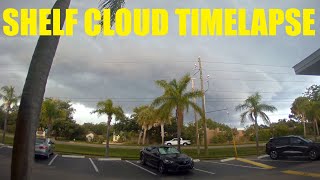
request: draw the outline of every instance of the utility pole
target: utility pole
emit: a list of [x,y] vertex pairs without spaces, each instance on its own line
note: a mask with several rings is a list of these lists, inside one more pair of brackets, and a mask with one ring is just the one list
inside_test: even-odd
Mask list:
[[[198,155],[200,155],[199,139],[198,122],[197,119],[197,114],[195,110],[194,109],[195,121],[196,135],[197,152]],[[194,92],[194,78],[191,78],[192,82],[192,92]],[[194,98],[194,103],[196,103],[196,98]]]
[[229,117],[229,113],[227,110],[228,120],[229,121],[231,130],[233,141],[234,150],[235,154],[234,153],[236,160],[238,157],[238,155],[236,145],[235,139],[232,126],[231,127],[230,115]]
[[205,95],[203,81],[202,68],[201,61],[200,57],[198,58],[200,74],[201,86],[201,92],[203,93],[202,100],[203,117],[203,122],[204,138],[205,153],[206,157],[208,155],[208,151],[207,136],[207,132],[206,117],[205,100]]

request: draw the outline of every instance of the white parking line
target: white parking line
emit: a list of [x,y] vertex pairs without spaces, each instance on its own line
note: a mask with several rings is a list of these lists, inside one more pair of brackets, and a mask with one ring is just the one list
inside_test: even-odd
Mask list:
[[229,158],[220,160],[221,162],[225,162],[235,160],[234,156],[233,158]]
[[99,171],[97,167],[94,163],[90,157],[89,159],[94,168],[97,173],[99,173]]
[[193,162],[200,162],[200,159],[194,159]]
[[233,164],[223,163],[208,161],[201,161],[204,162],[216,164],[219,164],[224,165],[233,166],[247,168],[258,169],[265,170],[265,168],[255,167],[249,166],[239,165]]
[[121,158],[98,158],[98,161],[121,161]]
[[62,155],[62,157],[69,158],[85,158],[85,156],[69,155]]
[[268,155],[262,155],[258,157],[258,159],[262,159],[270,156]]
[[150,171],[142,167],[131,162],[127,160],[126,161],[126,162],[139,168],[147,172],[148,172],[153,175],[157,176],[157,174]]
[[56,154],[53,159],[49,162],[48,166],[52,166],[51,165],[57,157],[59,155]]
[[195,168],[193,169],[195,170],[206,173],[214,175],[215,173],[203,170]]
[[8,148],[12,149],[14,147],[12,146],[5,146]]

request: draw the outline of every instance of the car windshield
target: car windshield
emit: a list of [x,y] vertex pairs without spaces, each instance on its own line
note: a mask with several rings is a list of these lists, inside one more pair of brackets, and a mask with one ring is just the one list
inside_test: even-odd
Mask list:
[[160,147],[159,150],[160,154],[164,155],[167,154],[180,154],[180,153],[176,148],[172,147]]
[[303,139],[309,143],[312,143],[313,141],[309,139]]
[[45,139],[36,139],[36,144],[43,144],[45,141]]

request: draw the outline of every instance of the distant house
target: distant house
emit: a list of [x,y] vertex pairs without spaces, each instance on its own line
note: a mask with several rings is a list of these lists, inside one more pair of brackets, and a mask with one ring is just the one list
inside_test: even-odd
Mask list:
[[43,128],[39,128],[36,132],[36,137],[45,138],[46,137],[46,133],[44,129]]
[[94,138],[94,135],[91,131],[90,133],[86,135],[86,139],[88,142],[92,142]]
[[113,142],[118,142],[120,138],[120,135],[117,135],[113,134]]

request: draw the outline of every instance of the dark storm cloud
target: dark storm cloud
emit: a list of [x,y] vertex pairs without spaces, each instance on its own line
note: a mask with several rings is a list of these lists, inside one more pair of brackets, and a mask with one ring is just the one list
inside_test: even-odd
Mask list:
[[[279,111],[269,116],[274,122],[279,118],[287,117],[292,99],[302,94],[306,87],[319,82],[319,77],[301,77],[294,74],[292,67],[304,58],[319,48],[319,36],[313,37],[289,37],[285,35],[274,37],[178,37],[177,32],[178,19],[174,14],[174,8],[209,8],[237,8],[242,7],[252,9],[257,6],[266,8],[313,7],[319,7],[319,1],[248,1],[240,1],[235,0],[225,1],[196,1],[192,0],[184,1],[152,1],[148,0],[134,1],[128,1],[126,6],[131,9],[136,8],[166,8],[170,13],[169,35],[165,37],[105,37],[101,36],[94,38],[86,36],[83,29],[83,14],[86,8],[97,7],[98,1],[84,0],[86,1],[72,1],[71,8],[79,8],[78,24],[75,28],[75,37],[62,37],[59,46],[49,78],[45,96],[50,97],[58,97],[82,104],[89,108],[94,108],[97,101],[107,98],[113,98],[116,103],[122,105],[128,114],[136,106],[150,103],[153,97],[161,95],[161,90],[155,85],[154,81],[160,79],[170,80],[174,78],[179,78],[186,73],[194,73],[193,69],[198,57],[203,60],[204,76],[210,75],[209,88],[206,94],[206,111],[213,111],[227,108],[230,113],[230,118],[227,117],[226,111],[208,113],[208,117],[223,123],[230,123],[234,126],[239,127],[239,112],[234,112],[234,107],[241,102],[248,96],[257,91],[261,92],[264,102],[275,105]],[[17,92],[21,92],[28,68],[37,39],[32,37],[27,38],[17,37],[13,38],[5,37],[1,34],[0,39],[0,86],[11,84],[17,87]],[[55,1],[46,1],[34,0],[26,1],[20,0],[16,1],[4,0],[1,4],[0,11],[8,7],[19,8],[50,8]],[[186,117],[186,122],[193,121],[193,110]],[[200,88],[199,79],[196,79],[196,87]],[[318,22],[315,28],[320,29]],[[83,114],[90,112],[77,112]],[[86,122],[82,118],[80,122]],[[284,32],[279,30],[280,35]],[[2,19],[0,24],[4,25]]]

